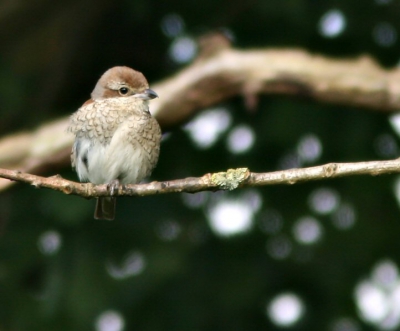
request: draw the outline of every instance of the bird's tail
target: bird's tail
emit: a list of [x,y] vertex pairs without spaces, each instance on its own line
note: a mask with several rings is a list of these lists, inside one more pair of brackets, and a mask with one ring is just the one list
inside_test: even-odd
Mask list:
[[99,197],[101,198],[97,198],[96,206],[94,216],[95,219],[104,220],[114,220],[115,216],[116,204],[116,198],[114,197]]

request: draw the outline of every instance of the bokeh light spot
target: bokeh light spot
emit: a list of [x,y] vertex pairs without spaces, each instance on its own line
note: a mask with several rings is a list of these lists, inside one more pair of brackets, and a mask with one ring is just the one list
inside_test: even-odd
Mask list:
[[120,280],[128,278],[134,276],[138,275],[143,272],[146,265],[146,261],[144,256],[141,252],[133,251],[128,253],[125,257],[121,263],[116,263],[109,261],[106,264],[106,268],[110,276],[115,279]]
[[347,230],[351,228],[355,225],[356,219],[356,212],[354,208],[351,204],[347,203],[343,203],[339,205],[339,206],[334,212],[332,215],[332,219],[333,223],[336,227],[337,228],[341,230]]
[[387,288],[390,288],[397,285],[397,280],[398,282],[399,276],[398,269],[395,263],[390,260],[384,260],[380,262],[379,262],[374,268],[372,272],[372,279],[375,283]]
[[48,255],[52,255],[58,252],[62,244],[62,242],[61,235],[56,231],[47,231],[43,233],[39,237],[38,241],[38,245],[39,249],[43,254]]
[[191,38],[186,36],[178,37],[172,42],[170,47],[169,54],[172,60],[176,62],[181,64],[186,63],[193,59],[197,51],[197,45],[195,41]]
[[386,22],[382,22],[377,24],[374,28],[372,32],[372,35],[375,42],[379,45],[383,47],[389,47],[393,45],[397,40],[397,32],[395,28],[392,24]]
[[317,136],[312,134],[310,134],[303,136],[299,141],[297,147],[297,151],[300,158],[303,162],[305,162],[309,163],[317,161],[320,157],[322,153],[322,146],[320,140]]
[[366,322],[373,325],[380,330],[391,330],[398,329],[400,322],[400,283],[398,267],[393,261],[387,259],[379,262],[375,265],[371,273],[371,276],[357,284],[355,290],[355,297],[360,317]]
[[246,204],[242,202],[233,200],[226,200],[224,199],[209,209],[208,216],[212,230],[216,233],[222,236],[228,236],[246,232],[251,229],[252,223],[253,210]]
[[278,235],[280,236],[273,237],[268,240],[266,246],[268,254],[273,258],[277,260],[282,260],[288,258],[292,251],[292,245],[291,241],[287,237],[283,235]]
[[159,222],[156,227],[156,232],[159,238],[165,241],[172,241],[178,238],[178,237],[181,232],[181,227],[179,223],[173,220],[166,220]]
[[321,239],[322,233],[322,227],[319,221],[312,217],[302,217],[294,224],[293,229],[294,238],[301,244],[311,244],[315,243]]
[[177,15],[179,14],[172,13],[172,14],[165,15],[161,21],[161,28],[164,34],[168,37],[172,38],[177,36],[183,33],[184,27],[184,22],[181,16]]
[[319,22],[319,30],[322,35],[329,38],[337,37],[339,35],[343,32],[346,26],[346,22],[344,14],[339,10],[334,9],[325,13],[321,18]]
[[389,122],[391,126],[397,135],[400,136],[400,114],[396,114],[389,117]]
[[399,153],[399,151],[397,143],[393,135],[389,134],[381,134],[375,139],[374,143],[374,147],[376,152],[380,157],[389,158],[397,157]]
[[227,198],[223,195],[218,196],[211,202],[207,212],[208,219],[212,230],[217,234],[221,236],[229,236],[247,232],[252,228],[255,213],[259,210],[262,204],[262,196],[255,190],[249,190],[244,192],[235,198]]
[[371,283],[367,282],[363,282],[358,285],[356,291],[356,299],[361,313],[363,318],[371,322],[377,322],[383,319],[385,316],[388,308],[386,304],[385,296],[382,290]]
[[271,301],[267,307],[267,314],[273,323],[278,326],[283,327],[288,327],[293,325],[297,323],[304,314],[305,311],[303,303],[299,296],[293,293],[282,293],[277,296]]
[[121,314],[115,311],[106,311],[101,314],[100,315],[96,320],[95,325],[96,331],[122,331],[124,327],[125,322],[124,319]]
[[236,154],[243,153],[247,151],[252,147],[254,143],[255,137],[253,129],[245,125],[240,125],[233,129],[230,133],[227,139],[227,145],[229,151]]
[[339,194],[335,190],[328,188],[321,188],[313,191],[309,198],[309,203],[312,210],[320,214],[328,214],[336,210],[338,207],[340,200]]
[[191,138],[198,147],[203,148],[207,148],[213,145],[217,140],[221,134],[227,130],[231,123],[231,116],[228,111],[224,108],[217,108],[204,111],[185,126],[185,129],[188,133]]

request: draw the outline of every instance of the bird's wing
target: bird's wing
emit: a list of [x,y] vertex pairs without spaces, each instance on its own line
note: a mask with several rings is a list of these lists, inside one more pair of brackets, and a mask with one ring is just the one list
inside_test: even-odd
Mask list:
[[150,169],[154,168],[158,160],[160,148],[161,132],[160,126],[156,120],[149,114],[144,113],[141,117],[137,116],[129,118],[128,122],[129,132],[128,141],[134,145],[137,143],[142,147],[148,157],[150,164]]
[[90,103],[86,102],[78,111],[71,115],[68,131],[74,134],[78,138],[96,139],[99,143],[107,144],[111,139],[120,122],[117,118],[119,117],[118,113],[118,109],[112,102],[110,103],[108,98],[108,102],[104,100],[95,101]]

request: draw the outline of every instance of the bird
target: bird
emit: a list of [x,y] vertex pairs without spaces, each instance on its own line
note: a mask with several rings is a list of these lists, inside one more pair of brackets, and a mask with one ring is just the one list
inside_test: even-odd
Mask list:
[[109,69],[101,76],[91,94],[91,98],[82,105],[76,112],[71,115],[67,131],[75,135],[74,141],[71,153],[71,162],[81,182],[89,182],[95,184],[107,184],[110,197],[97,197],[94,219],[115,220],[116,199],[113,195],[118,191],[120,185],[135,184],[149,176],[157,164],[160,152],[161,130],[157,121],[149,112],[149,101],[159,96],[150,87],[145,77],[141,72],[125,66],[117,66]]

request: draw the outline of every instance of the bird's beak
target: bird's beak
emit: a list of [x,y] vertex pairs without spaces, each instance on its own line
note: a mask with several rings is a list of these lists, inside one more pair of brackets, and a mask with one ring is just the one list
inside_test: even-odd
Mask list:
[[158,97],[157,93],[151,89],[147,89],[142,93],[134,95],[136,96],[134,97],[139,98],[146,101],[149,100],[153,99]]

